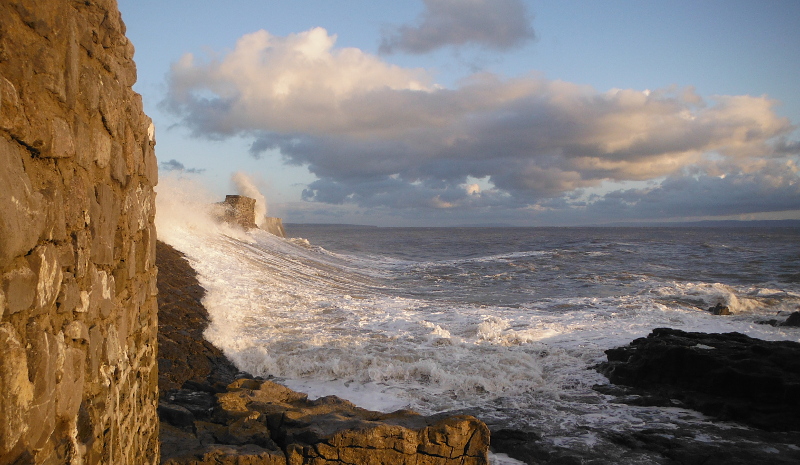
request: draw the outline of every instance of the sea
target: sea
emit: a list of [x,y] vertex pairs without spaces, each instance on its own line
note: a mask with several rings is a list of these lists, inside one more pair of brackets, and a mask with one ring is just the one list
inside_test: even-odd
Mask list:
[[[622,404],[592,388],[609,382],[593,368],[606,359],[604,351],[645,336],[658,326],[705,332],[737,332],[767,340],[800,341],[800,329],[762,324],[768,320],[781,321],[800,308],[800,228],[573,227],[567,228],[398,228],[339,225],[286,224],[287,239],[259,230],[244,231],[214,221],[200,195],[160,190],[157,220],[159,238],[186,254],[207,294],[204,300],[212,321],[204,335],[245,372],[270,378],[314,398],[333,394],[374,411],[410,409],[426,414],[445,412],[473,414],[493,428],[531,431],[551,446],[586,451],[606,447],[605,432],[631,433],[648,427],[684,431],[713,421],[701,414],[681,407],[649,407]],[[719,303],[730,308],[731,315],[714,315],[707,310]],[[494,465],[520,463],[502,454],[492,454]],[[698,440],[714,441],[706,428]]]

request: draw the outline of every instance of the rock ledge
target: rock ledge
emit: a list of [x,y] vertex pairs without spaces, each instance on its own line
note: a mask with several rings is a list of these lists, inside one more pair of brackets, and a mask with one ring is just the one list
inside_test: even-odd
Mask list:
[[763,341],[738,333],[711,334],[683,331],[667,328],[656,328],[647,337],[634,340],[628,346],[607,350],[608,361],[597,368],[613,383],[644,389],[649,397],[662,398],[664,405],[677,401],[688,407],[721,419],[738,421],[768,431],[800,431],[800,344],[789,341]]

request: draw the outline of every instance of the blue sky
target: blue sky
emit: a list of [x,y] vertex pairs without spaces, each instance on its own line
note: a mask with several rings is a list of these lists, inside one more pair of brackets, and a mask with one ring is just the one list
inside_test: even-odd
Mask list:
[[162,177],[183,176],[196,178],[220,196],[235,190],[230,178],[244,171],[268,198],[269,214],[291,222],[339,222],[402,226],[441,226],[466,224],[569,225],[712,218],[800,218],[800,132],[794,127],[800,123],[800,1],[612,1],[434,0],[399,2],[369,1],[119,1],[128,36],[136,47],[137,89],[155,123]]

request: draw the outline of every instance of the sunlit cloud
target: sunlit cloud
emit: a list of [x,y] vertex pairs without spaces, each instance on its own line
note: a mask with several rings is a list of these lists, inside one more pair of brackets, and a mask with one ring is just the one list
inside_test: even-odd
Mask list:
[[[800,208],[796,167],[800,146],[789,138],[795,127],[773,110],[777,103],[766,96],[699,96],[691,87],[648,90],[622,89],[600,91],[588,86],[548,79],[534,74],[512,79],[485,73],[472,75],[453,88],[439,87],[427,70],[403,68],[355,48],[335,48],[336,36],[318,28],[280,38],[263,31],[243,36],[231,52],[205,61],[189,54],[173,65],[166,105],[196,134],[211,138],[252,137],[251,151],[255,155],[277,148],[287,163],[305,166],[320,179],[306,187],[302,197],[308,201],[401,209],[459,209],[500,208],[551,211],[570,207],[564,196],[608,182],[670,180],[649,191],[625,191],[623,206],[638,205],[632,197],[652,202],[655,197],[674,198],[674,205],[685,205],[669,187],[680,180],[702,182],[709,188],[755,192],[758,185],[766,189],[760,198],[781,207]],[[606,203],[596,198],[583,209],[614,206],[614,196],[607,196]],[[722,211],[726,211],[724,195],[705,197]],[[742,207],[766,211],[774,206],[749,203]],[[484,188],[470,187],[471,179],[483,179]]]

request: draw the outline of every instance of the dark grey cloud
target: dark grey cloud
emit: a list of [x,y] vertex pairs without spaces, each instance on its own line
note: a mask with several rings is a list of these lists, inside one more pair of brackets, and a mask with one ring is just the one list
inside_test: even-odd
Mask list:
[[444,47],[451,46],[476,45],[495,50],[505,50],[517,47],[534,38],[535,34],[525,4],[520,0],[424,0],[425,10],[420,16],[416,25],[404,25],[387,28],[383,35],[379,51],[387,54],[398,52],[421,54]]
[[[758,213],[800,210],[800,184],[796,174],[780,163],[772,163],[760,172],[731,174],[723,177],[704,175],[697,176],[687,175],[669,177],[659,184],[647,189],[629,189],[610,192],[584,208],[583,217],[598,222],[613,220],[636,220],[678,218],[699,218],[713,216],[732,216]],[[563,213],[574,213],[567,210]]]
[[203,173],[206,169],[189,168],[187,169],[184,164],[180,162],[175,159],[170,160],[165,162],[161,162],[159,165],[162,170],[167,171],[175,171],[189,173],[194,174],[198,174]]

